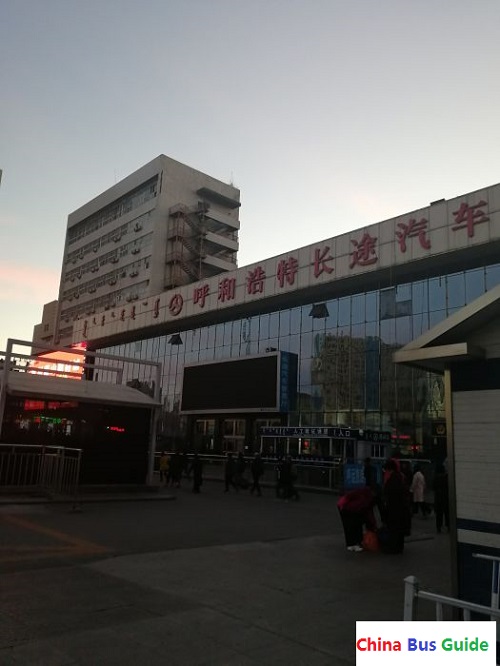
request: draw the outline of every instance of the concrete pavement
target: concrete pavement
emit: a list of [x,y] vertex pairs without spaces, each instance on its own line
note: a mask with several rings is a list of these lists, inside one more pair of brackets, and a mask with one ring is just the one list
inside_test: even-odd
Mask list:
[[[331,532],[308,536],[280,538],[233,543],[229,532],[227,543],[106,557],[82,565],[20,571],[1,576],[0,614],[2,630],[0,636],[0,663],[7,665],[94,666],[168,664],[172,666],[300,665],[355,664],[354,641],[356,620],[402,620],[404,576],[412,574],[420,578],[424,586],[441,593],[449,593],[449,552],[447,535],[432,535],[433,521],[416,520],[411,540],[402,556],[347,552],[332,498],[316,498],[308,504],[314,512],[327,501],[332,523]],[[278,503],[272,498],[233,497],[226,497],[233,521],[235,506],[247,511],[258,505],[265,513],[282,521],[283,511],[293,513],[299,505]],[[209,512],[213,506],[213,521],[227,520],[219,492],[212,498],[199,498],[186,493],[179,496],[179,503],[192,504],[201,499]],[[308,495],[296,515],[298,520],[307,520]],[[422,608],[421,619],[432,618],[431,609]],[[196,523],[185,527],[196,531]]]

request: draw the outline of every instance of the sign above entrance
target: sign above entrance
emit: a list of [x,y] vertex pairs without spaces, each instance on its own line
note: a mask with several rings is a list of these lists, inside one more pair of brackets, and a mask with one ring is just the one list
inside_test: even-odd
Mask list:
[[260,434],[263,437],[279,437],[302,438],[306,437],[321,438],[358,439],[359,434],[359,430],[355,429],[336,427],[271,427],[261,427]]
[[309,427],[267,426],[260,428],[260,436],[265,437],[311,438],[353,439],[370,442],[381,443],[391,443],[391,432],[347,428],[339,427]]

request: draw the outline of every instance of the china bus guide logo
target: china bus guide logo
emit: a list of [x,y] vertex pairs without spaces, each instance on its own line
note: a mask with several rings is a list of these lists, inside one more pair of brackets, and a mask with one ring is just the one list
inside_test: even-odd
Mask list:
[[373,622],[357,621],[356,626],[356,639],[355,648],[357,665],[366,666],[378,666],[383,664],[422,665],[430,662],[443,665],[466,664],[480,666],[494,666],[496,662],[496,621],[456,621]]

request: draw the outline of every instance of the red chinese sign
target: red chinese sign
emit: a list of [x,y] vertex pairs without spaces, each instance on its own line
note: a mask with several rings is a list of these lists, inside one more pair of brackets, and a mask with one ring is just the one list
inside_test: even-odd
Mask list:
[[490,219],[480,208],[487,205],[487,202],[481,200],[480,202],[474,205],[470,206],[466,203],[462,203],[457,211],[453,211],[453,215],[455,216],[455,226],[451,229],[455,231],[463,228],[467,228],[467,233],[468,237],[474,237],[474,229],[476,224],[488,221]]
[[257,293],[264,293],[264,282],[266,278],[266,275],[263,269],[259,266],[252,271],[248,271],[247,282],[247,293],[253,295]]
[[298,263],[297,259],[293,257],[289,257],[288,259],[279,261],[277,267],[277,279],[281,288],[284,288],[285,282],[290,285],[293,285],[295,281],[295,277],[298,271]]
[[[395,238],[401,253],[406,253],[411,239],[416,239],[423,250],[431,250],[431,241],[429,237],[429,220],[424,217],[419,218],[410,218],[406,221],[396,223]],[[454,220],[452,231],[466,229],[469,239],[475,235],[475,225],[489,221],[486,201],[481,200],[476,204],[461,203],[458,209],[453,212]],[[353,248],[350,254],[349,268],[371,266],[378,262],[377,238],[364,231],[360,240],[350,239]],[[276,268],[276,279],[280,288],[296,284],[300,264],[295,256],[277,260]],[[333,274],[335,258],[330,251],[330,246],[324,245],[313,249],[312,263],[313,275],[315,279],[324,274]],[[252,295],[265,293],[266,272],[260,265],[247,272],[246,283],[247,294]],[[233,301],[236,297],[236,278],[220,278],[218,285],[218,302]],[[204,308],[210,293],[210,286],[207,282],[201,286],[193,286],[193,303],[198,304],[200,308]],[[182,312],[184,303],[182,295],[176,292],[170,299],[168,309],[172,316],[177,316]],[[125,308],[119,311],[119,318],[123,323],[128,315],[133,321],[136,317],[136,306],[131,306],[129,313]],[[160,298],[155,299],[152,312],[153,318],[157,319],[160,314]],[[100,323],[103,327],[106,322],[106,314],[94,316],[92,320],[93,325]],[[85,339],[88,335],[89,321],[85,319],[82,334]],[[111,317],[115,318],[115,313],[111,312]]]
[[172,315],[175,316],[179,315],[182,310],[183,306],[183,298],[181,294],[176,294],[170,299],[169,306],[169,310]]
[[160,299],[158,297],[155,301],[153,313],[153,318],[158,318],[159,314]]
[[356,266],[363,266],[363,267],[374,264],[378,261],[378,258],[375,247],[377,241],[377,237],[371,237],[368,232],[365,232],[361,240],[362,241],[351,240],[351,242],[355,248],[351,254],[351,261],[349,267],[351,269]]
[[200,308],[204,308],[207,297],[209,293],[209,285],[207,284],[200,287],[194,288],[193,295],[193,304],[199,304]]
[[236,286],[236,278],[224,278],[219,282],[218,289],[218,300],[223,302],[231,300],[234,300],[235,296]]
[[330,246],[325,246],[324,250],[315,249],[314,260],[313,264],[314,268],[314,277],[317,278],[324,272],[328,274],[332,273],[334,269],[326,264],[326,263],[335,259],[329,254],[330,250]]
[[431,248],[431,241],[426,237],[428,222],[428,220],[424,218],[417,222],[418,221],[412,217],[407,224],[401,222],[397,224],[400,230],[395,232],[396,237],[398,241],[401,252],[405,253],[407,248],[406,241],[409,238],[413,238],[417,237],[422,248],[427,250]]

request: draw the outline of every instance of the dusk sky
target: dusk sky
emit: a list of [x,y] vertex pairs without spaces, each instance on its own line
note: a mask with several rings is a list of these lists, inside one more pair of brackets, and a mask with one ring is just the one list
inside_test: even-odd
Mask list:
[[3,0],[0,6],[0,167],[3,171],[0,196],[0,350],[4,350],[7,337],[31,339],[33,326],[41,320],[43,303],[57,298],[67,214],[161,153],[241,188],[240,266],[428,205],[433,200],[452,197],[500,182],[500,0],[110,0]]

